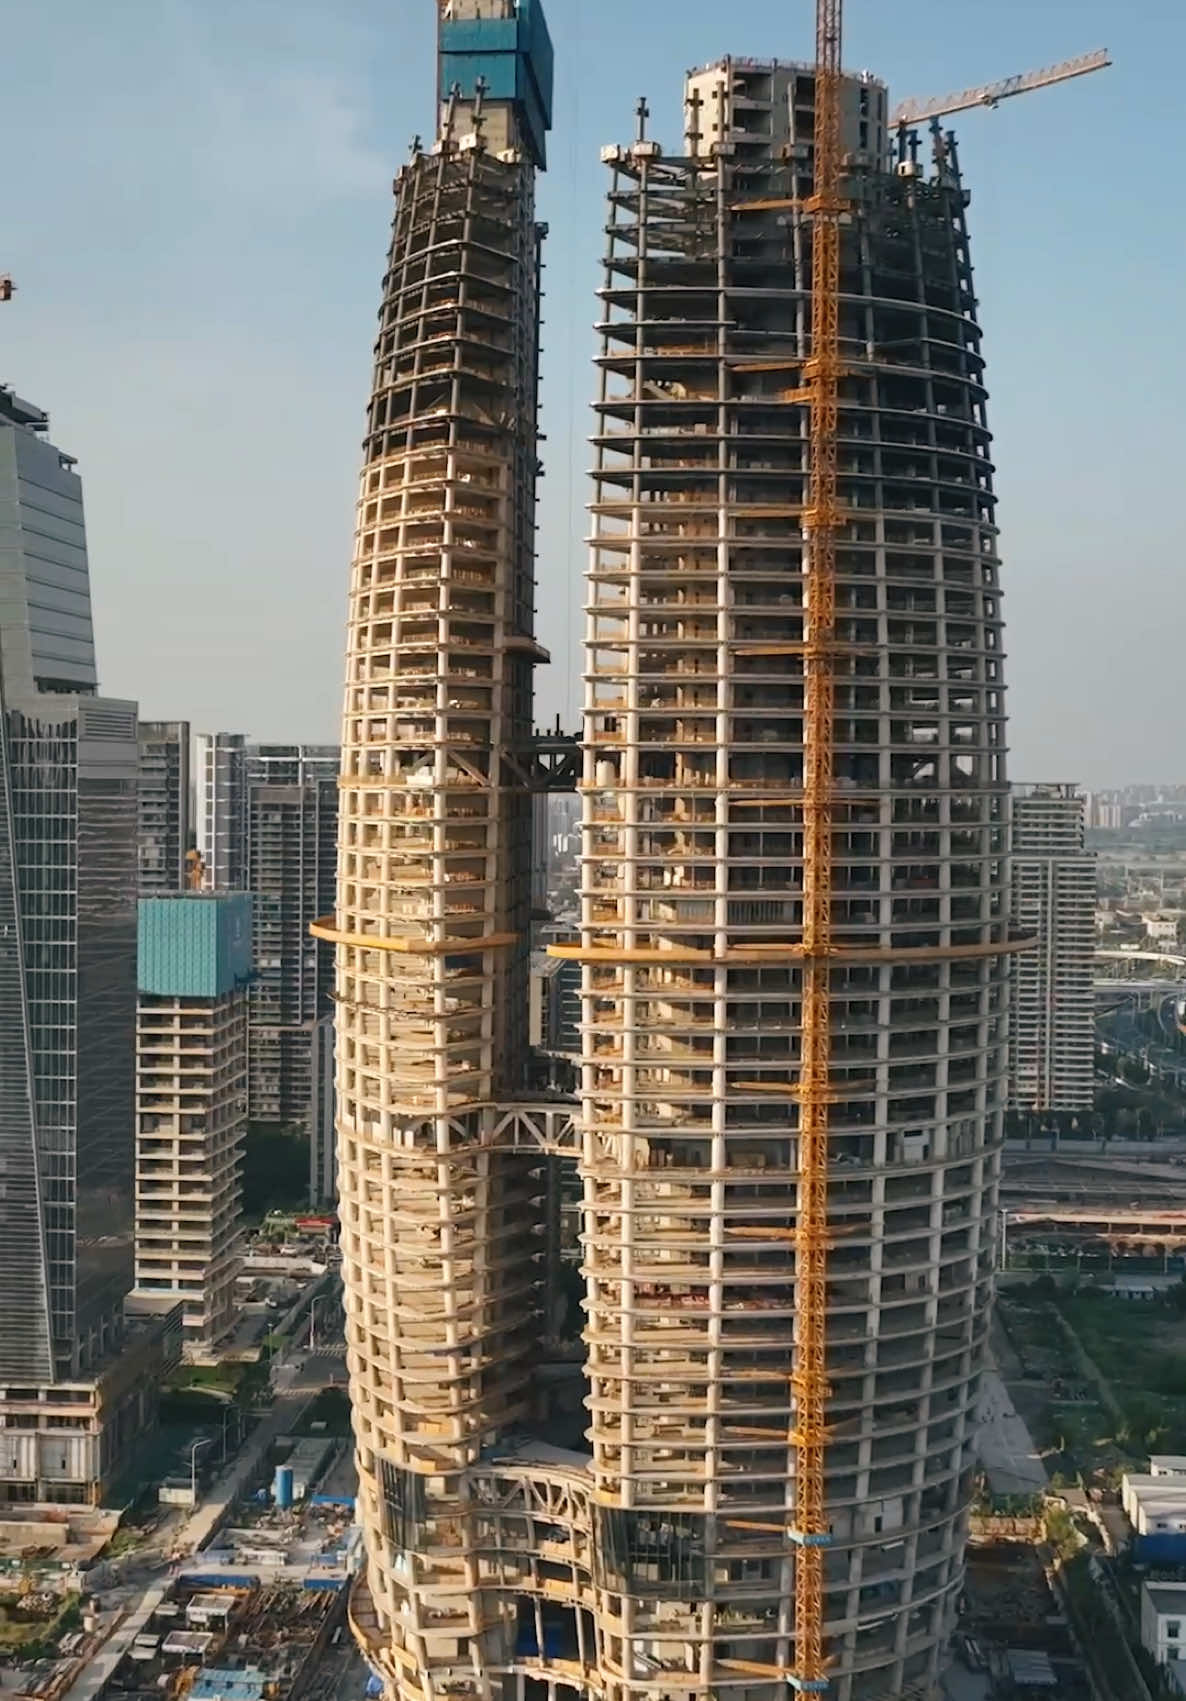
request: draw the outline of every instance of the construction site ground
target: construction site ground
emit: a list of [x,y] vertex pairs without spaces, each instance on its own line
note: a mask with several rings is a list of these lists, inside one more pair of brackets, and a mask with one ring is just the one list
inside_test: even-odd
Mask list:
[[956,1658],[948,1688],[952,1701],[989,1701],[1019,1693],[1014,1684],[1015,1670],[1028,1659],[1046,1655],[1058,1687],[1034,1691],[1053,1701],[1095,1701],[1092,1686],[1063,1613],[1047,1581],[1040,1548],[1031,1541],[972,1541],[968,1549],[965,1595],[955,1650]]
[[109,1701],[179,1701],[188,1696],[241,1695],[243,1701],[295,1701],[309,1691],[317,1661],[344,1621],[344,1593],[271,1583],[252,1587],[209,1588],[201,1581],[179,1577],[155,1604],[112,1675],[106,1691]]
[[1092,1292],[1055,1289],[1051,1282],[1004,1285],[999,1296],[994,1342],[997,1364],[1016,1409],[1029,1428],[1051,1478],[1113,1493],[1124,1469],[1143,1468],[1149,1453],[1186,1451],[1186,1319],[1171,1299],[1128,1301]]

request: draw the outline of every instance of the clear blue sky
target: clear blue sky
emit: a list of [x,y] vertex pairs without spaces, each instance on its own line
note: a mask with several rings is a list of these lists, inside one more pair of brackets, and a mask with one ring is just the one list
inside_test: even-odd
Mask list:
[[[140,699],[143,713],[278,737],[336,737],[352,508],[394,169],[414,132],[432,130],[433,0],[59,0],[7,8],[0,80],[3,215],[0,260],[20,292],[0,313],[0,375],[50,411],[57,441],[80,457],[87,497],[103,688]],[[1015,777],[1075,777],[1092,784],[1182,776],[1183,522],[1170,498],[1182,480],[1186,231],[1181,92],[1186,26],[1182,0],[848,0],[845,62],[886,76],[893,94],[941,92],[1107,45],[1117,61],[1109,72],[959,120],[997,437]],[[540,213],[551,222],[545,337],[546,460],[540,569],[541,626],[558,664],[541,676],[541,716],[576,712],[593,299],[602,240],[600,144],[631,135],[634,99],[648,92],[655,134],[677,141],[682,71],[722,53],[809,57],[811,0],[550,0],[558,57],[557,121]]]

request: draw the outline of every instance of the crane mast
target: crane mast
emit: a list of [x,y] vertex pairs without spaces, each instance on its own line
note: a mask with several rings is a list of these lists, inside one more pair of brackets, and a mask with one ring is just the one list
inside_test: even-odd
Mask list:
[[[840,647],[837,642],[836,547],[841,514],[838,484],[841,246],[844,213],[841,55],[843,0],[817,0],[813,191],[806,207],[812,225],[811,342],[802,395],[809,412],[808,492],[803,519],[805,546],[803,872],[801,1062],[799,1083],[798,1192],[795,1355],[792,1375],[795,1413],[791,1441],[795,1464],[793,1525],[788,1533],[795,1549],[795,1660],[790,1682],[799,1693],[820,1693],[828,1688],[823,1634],[825,1551],[830,1538],[826,1506],[828,1168],[829,1106],[836,1097],[831,1068],[831,972],[833,957],[835,682]],[[929,101],[903,103],[890,122],[901,126],[1000,100],[1103,69],[1112,62],[1103,50],[1039,70]]]
[[808,495],[803,522],[807,551],[805,580],[802,990],[798,1152],[798,1194],[793,1448],[795,1460],[793,1542],[795,1546],[795,1689],[821,1693],[827,1686],[823,1645],[824,1552],[828,1539],[825,1491],[828,1186],[828,1136],[831,1077],[830,993],[832,940],[836,614],[836,539],[838,520],[839,301],[842,200],[841,56],[843,0],[817,0],[813,191],[806,209],[812,220],[811,349],[805,372],[809,417]]

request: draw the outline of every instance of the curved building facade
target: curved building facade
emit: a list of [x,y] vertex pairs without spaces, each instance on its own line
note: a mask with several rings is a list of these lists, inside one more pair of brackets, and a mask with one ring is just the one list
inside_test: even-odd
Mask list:
[[[612,151],[590,582],[583,937],[585,1020],[583,1103],[592,1472],[619,1564],[605,1624],[621,1637],[622,1693],[775,1696],[777,1675],[793,1670],[793,1447],[803,851],[806,438],[813,73],[804,68],[731,60],[689,79],[687,155],[669,159],[653,143]],[[844,92],[850,211],[843,236],[835,712],[829,1161],[826,1645],[838,1701],[931,1694],[960,1587],[978,1383],[988,1322],[1007,1041],[1006,785],[997,550],[983,371],[960,179],[949,140],[924,170],[910,142],[887,164],[882,85],[862,78]]]
[[[688,78],[685,150],[670,156],[647,138],[605,152],[610,173],[589,582],[581,936],[555,951],[582,964],[582,1069],[578,1103],[533,1100],[524,1092],[530,878],[532,579],[539,256],[531,193],[546,111],[542,18],[529,0],[453,0],[442,28],[444,114],[439,145],[403,169],[381,327],[353,582],[343,763],[338,913],[319,930],[337,943],[337,1065],[343,1268],[368,1570],[351,1602],[355,1634],[398,1701],[776,1701],[795,1679],[796,1262],[803,871],[803,684],[813,101],[810,69],[728,59]],[[844,84],[849,213],[843,235],[830,1068],[825,1652],[834,1701],[934,1701],[961,1584],[976,1405],[988,1323],[1006,1064],[1008,938],[1002,650],[992,470],[963,192],[951,139],[887,141],[883,85],[858,77]],[[582,1182],[583,1360],[557,1349],[546,1296],[552,1245],[549,1166],[575,1161]],[[557,1445],[556,1410],[574,1390],[586,1417]]]

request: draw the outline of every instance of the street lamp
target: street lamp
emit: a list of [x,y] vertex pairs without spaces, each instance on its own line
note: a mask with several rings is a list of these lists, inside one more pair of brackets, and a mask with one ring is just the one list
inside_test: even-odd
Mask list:
[[196,1508],[198,1503],[197,1496],[196,1469],[196,1456],[203,1447],[210,1447],[214,1445],[213,1438],[199,1438],[191,1448],[191,1505]]
[[227,1436],[230,1419],[234,1415],[236,1422],[236,1437],[237,1443],[239,1438],[239,1428],[238,1409],[229,1401],[223,1408],[222,1421],[221,1451],[220,1458],[222,1464],[226,1464],[227,1454]]
[[317,1295],[311,1300],[310,1311],[309,1349],[310,1355],[316,1351],[316,1324],[317,1308],[327,1296],[323,1295]]

